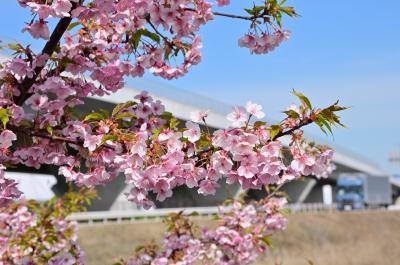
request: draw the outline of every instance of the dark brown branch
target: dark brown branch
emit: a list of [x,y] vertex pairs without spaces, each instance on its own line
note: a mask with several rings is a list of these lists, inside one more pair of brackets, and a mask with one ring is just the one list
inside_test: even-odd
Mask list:
[[[56,49],[57,46],[66,30],[67,30],[72,20],[72,16],[68,17],[65,17],[59,20],[59,21],[51,35],[49,39],[42,50],[41,54],[45,54],[50,57]],[[22,82],[19,87],[21,91],[21,94],[15,101],[16,104],[21,106],[31,95],[29,92],[29,90],[35,82],[40,73],[44,69],[45,63],[41,66],[39,66],[34,69],[34,75],[30,78],[26,77]],[[72,5],[71,11],[76,8],[77,4],[73,2],[73,7]]]
[[[279,184],[273,191],[266,196],[263,200],[267,201],[273,197],[276,193],[280,191],[280,190],[286,183],[287,182],[282,182],[284,183]],[[281,175],[280,177],[282,177]]]
[[146,20],[154,31],[166,42],[169,43],[169,39],[166,37],[160,32],[158,30],[155,26],[151,21],[149,15],[146,19]]
[[[52,141],[58,142],[62,142],[70,144],[74,144],[79,146],[83,146],[84,142],[83,140],[72,140],[66,137],[51,135],[47,133],[34,131],[34,130],[26,128],[23,128],[11,125],[7,125],[7,129],[8,129],[14,132],[19,132],[31,137],[36,137],[48,139]],[[113,149],[114,149],[114,147],[107,144],[102,144],[101,146],[106,148]]]
[[[253,21],[259,18],[265,17],[263,16],[265,15],[251,16],[244,16],[231,14],[227,13],[218,12],[212,11],[213,15],[218,16],[228,17],[229,18],[240,19]],[[190,11],[194,12],[197,10],[193,8],[185,8],[186,11]]]
[[292,134],[292,133],[301,128],[310,124],[314,122],[314,120],[310,118],[307,119],[302,121],[296,126],[286,131],[281,131],[276,135],[275,136],[271,141],[273,141],[281,137]]
[[83,141],[72,140],[65,137],[56,136],[41,132],[35,132],[35,131],[31,129],[23,128],[15,126],[8,125],[7,128],[15,132],[23,133],[24,134],[31,137],[38,137],[48,139],[54,141],[63,142],[71,144],[79,145],[83,145]]

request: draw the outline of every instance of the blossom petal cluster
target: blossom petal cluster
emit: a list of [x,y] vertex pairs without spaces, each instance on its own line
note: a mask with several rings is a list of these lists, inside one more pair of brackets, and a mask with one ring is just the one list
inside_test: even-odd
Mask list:
[[0,264],[37,264],[64,265],[83,264],[83,253],[77,243],[77,224],[66,220],[61,216],[44,219],[35,211],[27,206],[26,201],[10,207],[0,209]]
[[[50,40],[49,22],[53,19],[68,19],[73,21],[62,42],[57,57],[49,60],[59,62],[58,70],[74,74],[89,73],[92,78],[100,83],[108,90],[114,91],[122,86],[124,76],[141,77],[146,70],[155,75],[168,79],[178,78],[187,73],[190,67],[199,63],[202,57],[200,50],[202,46],[201,39],[198,33],[201,27],[215,18],[214,6],[225,6],[230,4],[230,0],[218,0],[214,2],[203,0],[178,0],[170,2],[161,0],[119,0],[115,1],[103,0],[92,0],[85,4],[81,1],[75,0],[16,0],[20,5],[30,10],[35,17],[22,29],[31,34],[33,38],[38,39]],[[273,19],[267,19],[270,13],[267,8],[271,8],[266,3],[264,15],[249,17],[253,24],[263,25],[266,29],[260,33],[254,30],[240,39],[239,46],[249,48],[254,54],[266,53],[272,50],[288,37],[288,31],[276,29],[274,33],[269,34],[269,27],[274,28]],[[30,53],[31,58],[43,55]]]
[[228,209],[221,209],[217,218],[219,223],[218,227],[213,229],[205,227],[196,230],[193,224],[184,218],[187,217],[172,215],[174,217],[169,220],[172,228],[165,234],[161,245],[157,248],[150,248],[146,246],[141,247],[139,251],[125,262],[126,265],[165,264],[172,264],[187,265],[196,264],[200,261],[210,265],[234,265],[249,264],[255,261],[258,256],[269,249],[268,241],[270,236],[277,231],[285,229],[287,220],[281,212],[286,202],[286,198],[274,198],[270,200],[246,205],[236,200]]
[[[62,78],[48,79],[52,86],[44,84],[36,86],[39,92],[32,95],[27,101],[27,105],[37,113],[34,117],[13,105],[6,109],[10,116],[10,126],[16,126],[23,121],[35,124],[33,128],[27,129],[21,128],[22,132],[30,134],[33,130],[32,143],[12,146],[17,136],[9,130],[3,130],[0,136],[2,143],[1,163],[21,165],[38,169],[45,164],[59,166],[59,174],[79,186],[90,187],[106,184],[119,175],[124,175],[126,183],[132,184],[133,188],[127,196],[129,200],[142,207],[149,208],[154,205],[149,193],[154,193],[157,200],[162,201],[173,195],[173,190],[180,186],[196,188],[201,195],[214,195],[222,182],[230,184],[239,183],[243,189],[262,189],[264,185],[279,185],[303,176],[313,175],[326,178],[333,169],[331,162],[333,151],[327,147],[315,145],[310,148],[305,141],[293,134],[294,142],[288,147],[291,153],[290,157],[284,157],[285,146],[276,138],[272,137],[271,127],[259,122],[253,122],[252,118],[264,117],[261,106],[249,101],[245,107],[235,107],[227,117],[232,123],[232,127],[211,132],[200,127],[202,123],[206,124],[207,112],[194,115],[200,123],[187,121],[183,129],[178,126],[178,121],[169,113],[165,112],[165,108],[160,101],[155,100],[146,92],[137,95],[134,100],[117,105],[112,114],[102,113],[90,113],[82,120],[72,118],[70,109],[77,104],[81,104],[78,98],[73,97],[50,99],[50,94],[57,93],[54,89],[59,84],[59,91],[67,92],[69,87]],[[20,196],[14,184],[9,181],[3,181],[1,192],[4,203],[14,196]],[[300,122],[289,117],[282,122],[282,129],[290,130]],[[51,92],[43,93],[48,88]]]
[[[77,0],[18,0],[19,5],[32,11],[33,19],[23,28],[34,37],[48,40],[42,52],[36,52],[28,46],[14,44],[7,46],[14,51],[14,57],[4,62],[0,69],[0,117],[3,127],[0,131],[0,165],[22,165],[37,169],[46,164],[60,167],[59,171],[67,180],[82,186],[104,185],[121,173],[126,176],[126,182],[134,185],[129,198],[140,206],[151,207],[152,203],[148,197],[149,192],[155,192],[159,201],[171,197],[173,188],[180,186],[197,187],[200,193],[205,195],[215,193],[221,179],[228,176],[228,183],[241,182],[244,187],[261,187],[268,177],[259,178],[256,168],[260,158],[254,158],[258,144],[266,143],[264,139],[258,139],[255,131],[248,132],[240,128],[227,131],[229,141],[244,141],[239,147],[227,148],[216,133],[209,135],[202,132],[198,123],[204,122],[208,115],[208,111],[197,113],[186,125],[186,130],[182,131],[171,125],[175,118],[163,116],[165,108],[159,101],[155,101],[145,93],[137,97],[137,101],[120,109],[110,116],[100,113],[90,114],[82,121],[73,110],[83,104],[87,96],[101,96],[115,92],[124,86],[124,77],[140,77],[147,71],[167,79],[180,77],[201,60],[200,50],[202,45],[198,30],[214,18],[213,3],[205,0],[180,0],[167,3],[159,0],[120,0],[116,1],[92,0],[87,3]],[[265,116],[260,106],[249,102],[244,113],[242,107],[229,119],[235,121],[233,125],[239,127],[246,123],[245,118]],[[0,185],[1,206],[20,195],[14,182],[5,178],[2,173]],[[51,34],[48,26],[51,19],[59,19],[56,28]],[[265,5],[265,15],[251,17],[254,23],[268,15],[269,5]],[[217,6],[227,5],[231,1],[216,1]],[[16,139],[17,133],[25,135],[29,140]],[[247,138],[251,140],[245,148]],[[254,152],[247,153],[252,147]],[[214,142],[220,142],[213,148]],[[242,136],[244,132],[251,135]],[[266,27],[272,26],[265,22]]]
[[239,39],[238,44],[241,47],[245,47],[249,49],[253,54],[264,54],[270,52],[280,45],[284,41],[288,40],[290,36],[290,31],[286,30],[277,30],[272,33],[265,32],[257,33],[251,33],[247,34]]
[[[332,162],[333,151],[327,147],[309,143],[304,140],[302,127],[315,122],[324,132],[331,131],[331,125],[342,125],[335,112],[346,109],[335,104],[323,109],[313,108],[307,98],[299,92],[292,91],[301,101],[301,105],[288,108],[284,113],[288,115],[278,124],[269,124],[262,120],[265,115],[261,106],[250,101],[244,106],[235,107],[227,117],[232,126],[215,131],[207,126],[207,118],[213,114],[208,110],[195,112],[184,125],[146,92],[115,106],[111,112],[103,110],[82,115],[75,110],[83,105],[87,97],[110,95],[122,88],[126,77],[141,77],[147,72],[166,79],[180,78],[202,59],[200,29],[218,15],[250,21],[250,32],[239,40],[239,46],[249,48],[254,54],[263,54],[271,51],[288,38],[289,32],[282,29],[280,22],[283,13],[294,16],[294,10],[275,1],[266,1],[245,11],[251,16],[236,16],[213,11],[214,7],[228,5],[230,0],[218,0],[211,2],[204,0],[89,0],[16,0],[20,5],[32,12],[33,18],[22,30],[28,32],[33,38],[47,40],[41,52],[35,52],[30,45],[10,44],[6,46],[13,51],[13,57],[0,64],[0,264],[82,264],[82,252],[76,242],[75,224],[65,220],[72,210],[84,210],[66,201],[51,200],[42,206],[21,201],[17,205],[11,202],[22,197],[16,183],[6,177],[5,170],[16,165],[37,169],[47,165],[56,166],[67,182],[86,188],[107,184],[117,177],[123,177],[132,188],[126,197],[138,206],[148,209],[154,206],[154,199],[162,201],[172,196],[177,187],[195,188],[202,196],[215,194],[221,183],[238,184],[244,189],[262,189],[268,185],[278,186],[303,176],[327,177],[334,169]],[[222,210],[220,214],[221,224],[215,229],[204,228],[197,234],[188,222],[178,214],[173,219],[173,229],[166,234],[161,251],[143,251],[130,258],[126,264],[196,264],[200,259],[207,264],[237,265],[250,263],[268,247],[268,236],[273,232],[285,228],[286,221],[280,210],[286,200],[279,198],[269,198],[261,202],[246,206],[236,201],[228,212]],[[93,198],[88,194],[80,194],[84,203]],[[288,137],[290,142],[286,147],[282,143],[280,137]],[[51,19],[58,20],[54,30],[50,32]]]

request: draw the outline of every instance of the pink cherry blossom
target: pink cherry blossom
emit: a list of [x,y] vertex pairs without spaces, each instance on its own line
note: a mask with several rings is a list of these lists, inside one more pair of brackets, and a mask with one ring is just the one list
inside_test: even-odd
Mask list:
[[6,70],[10,71],[11,73],[16,75],[19,77],[23,77],[27,76],[28,77],[32,77],[34,72],[32,68],[27,64],[27,62],[22,59],[18,58],[14,58],[6,63]]
[[27,4],[31,9],[32,12],[38,14],[40,19],[45,19],[50,16],[54,16],[54,10],[51,6],[43,4],[39,4],[34,2],[28,2]]
[[246,161],[242,161],[241,165],[237,170],[238,175],[241,176],[242,176],[248,179],[253,177],[258,171],[257,165],[248,160],[244,160]]
[[214,168],[218,173],[223,174],[228,174],[231,170],[233,166],[233,163],[226,153],[221,151],[217,151],[219,152],[214,153],[211,159],[211,163]]
[[214,195],[216,192],[216,190],[219,186],[220,185],[216,182],[212,180],[202,180],[200,183],[198,192],[203,195]]
[[230,4],[230,0],[216,0],[218,6],[222,6],[229,5]]
[[83,146],[87,148],[88,148],[89,151],[94,151],[101,142],[102,136],[100,135],[91,135],[87,134],[89,135],[85,135],[85,140]]
[[45,95],[33,94],[26,102],[26,104],[30,105],[33,110],[38,110],[48,101],[48,97]]
[[68,17],[70,16],[69,12],[71,11],[72,5],[70,1],[68,0],[54,0],[53,3],[52,7],[56,16],[59,17]]
[[232,122],[232,125],[235,126],[243,126],[246,122],[248,119],[248,115],[246,112],[245,108],[241,107],[234,107],[232,112],[231,113],[227,115],[227,119]]
[[286,30],[276,30],[275,32],[271,33],[266,32],[262,32],[260,35],[255,33],[254,34],[250,33],[239,39],[238,43],[240,47],[245,47],[249,49],[252,53],[257,54],[264,54],[269,52],[273,50],[278,46],[284,41],[288,39],[290,35],[290,32]]
[[15,141],[17,138],[15,134],[11,131],[9,130],[3,130],[0,135],[0,149],[6,149],[10,147],[12,145],[12,141]]
[[[317,114],[312,110],[303,110],[299,118],[285,118],[279,125],[280,132],[290,138],[289,154],[280,142],[270,137],[271,127],[262,123],[255,124],[249,117],[260,119],[264,117],[261,106],[250,102],[245,107],[235,107],[227,117],[233,126],[213,132],[209,127],[203,132],[198,123],[206,122],[209,110],[193,113],[184,130],[169,113],[165,113],[165,106],[145,92],[118,105],[109,113],[103,110],[83,118],[76,114],[74,108],[83,104],[88,97],[99,97],[116,92],[124,86],[126,77],[141,77],[146,72],[167,79],[179,78],[188,73],[191,67],[200,63],[202,43],[199,34],[203,26],[220,14],[213,11],[214,3],[206,0],[149,1],[145,0],[94,0],[83,3],[77,0],[18,0],[19,4],[33,12],[33,17],[24,30],[36,38],[49,39],[48,23],[52,25],[56,17],[61,25],[41,52],[28,45],[11,45],[16,57],[7,60],[0,69],[0,105],[4,117],[0,137],[0,162],[4,165],[21,165],[37,169],[45,165],[58,166],[60,175],[78,186],[90,187],[107,184],[118,176],[124,175],[126,183],[133,185],[126,197],[138,206],[147,209],[154,206],[153,197],[160,202],[173,195],[175,190],[182,187],[195,188],[200,195],[214,194],[221,184],[236,184],[245,189],[261,189],[264,185],[285,183],[304,175],[312,174],[324,178],[334,170],[331,149],[317,145],[308,145],[302,138],[302,130],[295,127]],[[173,229],[167,233],[158,251],[149,256],[144,251],[128,260],[130,265],[154,264],[167,265],[172,261],[171,253],[179,253],[177,264],[195,264],[201,261],[214,265],[248,264],[268,248],[262,238],[285,227],[286,221],[279,211],[286,202],[282,199],[272,198],[255,205],[245,206],[236,201],[228,212],[221,210],[219,216],[221,223],[214,229],[204,229],[194,234],[179,228],[177,234]],[[0,222],[12,220],[15,226],[7,227],[7,237],[0,237],[0,255],[5,248],[12,256],[12,262],[20,264],[37,264],[37,259],[28,247],[23,253],[13,242],[41,216],[23,207],[12,207],[17,211],[8,211],[7,207],[0,209]],[[289,37],[289,32],[278,28],[268,11],[258,17],[250,17],[254,26],[239,41],[239,46],[246,47],[254,54],[269,53]],[[82,264],[81,252],[74,238],[64,237],[65,228],[72,224],[59,217],[51,222],[56,231],[52,236],[57,244],[47,244],[39,255],[50,264]],[[4,178],[5,167],[0,166],[0,207],[21,196],[14,181]],[[13,145],[17,132],[28,136],[29,140]],[[228,5],[230,0],[216,0],[218,6]],[[40,238],[28,244],[40,244],[45,241]],[[24,111],[23,106],[29,106],[33,111]],[[68,25],[71,16],[75,23]],[[38,237],[47,235],[42,230]],[[64,35],[59,41],[56,35]],[[70,236],[75,234],[71,226]]]
[[265,115],[264,112],[260,111],[262,110],[262,106],[251,102],[252,101],[248,101],[246,104],[246,111],[250,114],[258,118],[258,119],[262,119]]
[[183,137],[186,137],[189,141],[190,142],[194,143],[200,139],[201,135],[201,133],[199,125],[190,121],[187,121],[186,124],[187,130],[183,132]]
[[42,38],[43,39],[48,40],[49,38],[49,30],[46,22],[45,22],[41,20],[39,21],[33,22],[32,24],[28,24],[28,25],[24,27],[22,31],[27,31],[31,34],[33,38],[38,39]]
[[299,172],[300,172],[306,176],[310,174],[312,171],[312,166],[314,166],[315,162],[315,158],[309,155],[304,153],[305,154],[296,154],[293,161],[291,163],[291,168],[296,171]]
[[203,110],[205,111],[199,110],[201,111],[195,111],[190,113],[190,118],[192,122],[199,123],[204,121],[208,116],[210,112],[210,110]]
[[[4,207],[9,203],[14,200],[19,199],[22,194],[22,192],[18,189],[17,184],[14,180],[6,178],[4,170],[7,169],[2,165],[0,163],[0,208]],[[1,252],[1,244],[0,246],[0,254]]]

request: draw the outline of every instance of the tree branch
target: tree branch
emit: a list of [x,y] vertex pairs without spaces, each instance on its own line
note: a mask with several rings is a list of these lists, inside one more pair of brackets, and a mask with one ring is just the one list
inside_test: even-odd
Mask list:
[[166,37],[159,31],[158,30],[155,26],[152,22],[151,23],[150,17],[151,16],[146,17],[146,21],[148,22],[151,27],[156,33],[157,34],[166,42],[170,45],[172,44],[170,43],[168,38]]
[[281,137],[292,134],[293,132],[297,130],[314,122],[314,120],[310,118],[307,119],[301,122],[296,126],[286,131],[285,132],[281,131],[276,135],[275,136],[271,141],[273,141]]
[[[228,18],[241,19],[245,20],[254,21],[256,19],[264,17],[264,14],[263,14],[256,16],[243,16],[226,13],[212,11],[213,15],[217,16],[228,17]],[[186,11],[189,11],[196,12],[196,9],[192,8],[185,8]]]
[[[42,55],[46,54],[50,57],[52,55],[61,39],[63,35],[68,28],[73,18],[71,17],[65,17],[60,19],[50,37],[43,48],[41,53]],[[21,94],[15,101],[16,104],[22,106],[25,101],[32,95],[29,90],[35,82],[40,73],[43,69],[46,64],[45,62],[42,66],[39,66],[34,69],[34,75],[30,78],[26,77],[22,82],[19,87],[21,91]],[[72,5],[71,11],[75,9],[78,5],[74,2],[72,2],[73,6]]]
[[9,125],[8,124],[7,128],[13,131],[25,134],[26,135],[32,137],[38,137],[48,139],[54,141],[64,142],[66,143],[78,145],[83,145],[83,141],[76,140],[72,140],[65,137],[56,136],[45,133],[40,132],[36,132],[31,129],[23,128],[15,126]]
[[[38,137],[48,139],[52,141],[58,142],[62,142],[70,144],[74,144],[79,146],[83,146],[84,142],[83,140],[72,140],[66,137],[51,135],[47,133],[40,132],[36,132],[31,129],[18,127],[16,126],[11,125],[7,125],[7,129],[11,130],[12,131],[22,133],[28,136],[33,137]],[[109,148],[110,149],[114,150],[114,147],[110,145],[106,144],[102,144],[101,147]]]

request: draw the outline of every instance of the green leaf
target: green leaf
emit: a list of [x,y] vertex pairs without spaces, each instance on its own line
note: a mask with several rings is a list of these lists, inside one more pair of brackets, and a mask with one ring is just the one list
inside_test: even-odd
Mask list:
[[16,52],[21,50],[22,49],[24,48],[18,43],[10,43],[6,46],[10,49],[16,51]]
[[51,126],[47,126],[46,129],[47,132],[51,135],[52,135],[54,130]]
[[171,120],[169,119],[173,118],[173,114],[170,112],[164,111],[166,112],[163,112],[160,116],[162,119],[167,120]]
[[0,119],[3,125],[4,129],[5,129],[7,124],[9,120],[9,114],[7,109],[1,108],[0,109]]
[[281,7],[280,10],[287,15],[291,17],[295,16],[297,15],[294,8],[292,7],[287,6],[285,7]]
[[157,33],[150,32],[150,31],[146,29],[142,29],[143,32],[141,33],[145,36],[149,38],[158,43],[160,43],[160,39],[159,35],[155,34]]
[[270,138],[273,139],[277,136],[281,129],[282,128],[278,125],[271,125],[269,129],[270,131]]
[[136,115],[133,114],[129,112],[125,112],[121,113],[117,115],[114,117],[116,120],[128,118],[136,118]]
[[254,6],[253,9],[254,15],[257,15],[267,7],[263,6]]
[[297,111],[292,110],[288,110],[283,112],[285,113],[285,114],[291,118],[295,118],[296,119],[300,117],[299,113],[295,112]]
[[78,22],[80,21],[77,21],[72,23],[68,26],[68,30],[71,30],[82,23]]
[[109,111],[105,109],[101,108],[100,110],[99,108],[99,113],[100,113],[104,116],[104,120],[105,119],[109,118]]
[[266,125],[266,122],[262,121],[256,121],[253,125],[254,128],[258,128],[262,126]]
[[110,140],[110,141],[114,141],[118,140],[118,136],[116,135],[110,134],[106,134],[108,135],[104,135],[102,138],[100,145],[102,145],[106,142]]
[[345,125],[341,123],[340,118],[339,116],[334,113],[336,112],[348,109],[348,107],[337,106],[338,102],[337,100],[334,104],[322,110],[318,113],[318,116],[322,116],[329,124],[336,126],[346,127]]
[[202,134],[204,135],[201,135],[200,139],[196,142],[197,147],[199,150],[203,150],[210,147],[211,143],[209,139],[206,135]]
[[248,14],[253,15],[254,15],[254,13],[253,9],[244,9]]
[[280,28],[282,28],[282,22],[281,24],[282,14],[280,13],[276,13],[274,16],[275,21],[276,21]]
[[131,34],[130,42],[134,49],[136,50],[139,44],[140,40],[142,36],[145,36],[158,43],[160,43],[160,38],[157,34],[146,29],[140,29]]
[[260,14],[262,10],[263,11],[267,8],[264,6],[255,6],[251,9],[244,9],[247,13],[253,16],[256,16]]
[[179,124],[179,123],[178,119],[177,119],[173,117],[173,118],[170,119],[169,125],[170,129],[176,129]]
[[102,120],[106,118],[103,113],[102,113],[95,112],[91,113],[85,116],[84,120],[83,121],[93,120],[98,121]]
[[260,237],[261,241],[263,241],[267,246],[272,247],[272,243],[269,237],[267,236],[265,236],[261,238]]
[[319,118],[320,122],[326,127],[333,137],[333,134],[332,129],[330,125],[324,118],[320,117]]
[[302,102],[304,106],[305,105],[310,109],[312,109],[312,106],[308,98],[301,93],[296,91],[293,88],[292,94],[299,98],[301,102]]
[[113,110],[112,112],[112,116],[116,115],[117,114],[122,110],[129,107],[137,104],[136,102],[132,101],[126,101],[128,102],[117,104],[116,106]]
[[199,216],[199,212],[195,211],[191,212],[188,216],[193,216],[191,217],[195,216]]
[[318,120],[316,120],[315,123],[320,129],[323,133],[327,135],[327,133],[322,123],[323,122],[321,122]]
[[130,43],[135,50],[137,49],[141,38],[142,32],[139,30],[131,34]]

